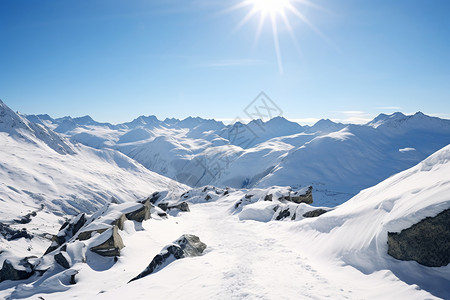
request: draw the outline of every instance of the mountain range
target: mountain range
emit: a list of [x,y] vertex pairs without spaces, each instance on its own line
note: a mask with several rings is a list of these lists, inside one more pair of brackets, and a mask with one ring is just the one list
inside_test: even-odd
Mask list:
[[344,202],[362,190],[416,164],[438,150],[450,143],[450,120],[435,118],[419,112],[408,116],[401,113],[381,114],[366,124],[361,125],[336,123],[327,119],[322,119],[312,126],[301,126],[282,117],[277,117],[266,122],[258,119],[245,124],[240,122],[226,125],[218,121],[199,118],[171,119],[160,120],[154,116],[141,116],[130,122],[115,125],[97,122],[88,116],[76,118],[68,117],[54,119],[47,115],[26,115],[29,121],[55,131],[74,144],[80,144],[98,149],[107,149],[119,151],[152,171],[192,187],[197,187],[210,184],[218,187],[247,188],[280,185],[299,188],[313,185],[316,205],[336,205]]

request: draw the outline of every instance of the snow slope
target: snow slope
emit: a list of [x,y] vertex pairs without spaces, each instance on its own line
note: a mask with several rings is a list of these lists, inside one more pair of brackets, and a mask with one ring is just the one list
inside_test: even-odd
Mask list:
[[450,143],[450,121],[427,116],[419,112],[408,117],[399,112],[389,115],[382,114],[366,125],[356,125],[335,123],[329,120],[321,120],[313,126],[302,126],[279,117],[266,122],[254,120],[247,124],[237,123],[225,126],[222,122],[197,118],[159,120],[154,116],[142,116],[130,122],[117,125],[97,123],[89,117],[49,120],[48,116],[28,116],[33,120],[61,129],[64,122],[70,122],[64,133],[71,141],[101,149],[105,148],[118,150],[153,171],[193,187],[211,184],[219,187],[248,188],[254,187],[265,188],[275,185],[292,186],[298,188],[310,185],[314,187],[316,204],[334,206],[343,203],[363,189],[374,185],[394,174],[411,167],[446,145]]
[[[429,216],[433,216],[450,207],[450,145],[445,147],[414,167],[395,175],[371,188],[364,190],[347,202],[316,218],[301,218],[296,221],[275,221],[270,218],[261,218],[274,205],[280,205],[275,201],[264,201],[266,194],[282,195],[286,193],[286,188],[238,190],[223,190],[211,187],[192,190],[173,201],[188,201],[191,212],[179,213],[166,219],[151,219],[142,223],[143,231],[131,221],[125,221],[124,230],[120,232],[125,245],[117,263],[78,263],[74,267],[78,272],[76,285],[63,285],[64,291],[54,290],[61,288],[61,282],[48,280],[45,285],[36,287],[31,298],[60,299],[80,298],[117,299],[128,297],[147,300],[149,296],[161,299],[391,299],[448,299],[450,295],[450,266],[435,268],[426,267],[410,261],[399,261],[387,255],[387,232],[400,231]],[[208,246],[203,256],[174,261],[159,271],[141,279],[128,283],[130,279],[140,273],[163,247],[184,233],[196,234]],[[13,293],[18,298],[29,297],[32,285],[23,284],[17,287],[9,282],[2,282],[0,295],[5,297]],[[251,199],[241,206],[236,208],[236,203],[244,199]]]
[[9,221],[39,208],[44,204],[46,212],[60,214],[74,214],[80,212],[92,212],[109,201],[114,197],[117,201],[130,201],[145,197],[157,190],[169,190],[180,191],[187,188],[170,179],[150,171],[132,159],[113,149],[97,150],[80,144],[74,145],[44,125],[33,123],[12,111],[0,101],[0,202],[2,208],[0,212],[0,222]]

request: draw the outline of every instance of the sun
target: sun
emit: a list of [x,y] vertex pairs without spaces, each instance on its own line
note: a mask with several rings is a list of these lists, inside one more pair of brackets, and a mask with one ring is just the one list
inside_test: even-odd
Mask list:
[[249,5],[253,5],[253,9],[260,12],[264,14],[270,15],[281,14],[288,8],[290,4],[290,0],[250,0],[246,1]]
[[282,56],[281,53],[279,39],[279,21],[286,28],[296,45],[298,44],[294,31],[289,18],[293,17],[301,20],[305,24],[314,30],[315,32],[324,37],[322,33],[305,17],[301,11],[301,6],[308,6],[322,9],[308,0],[240,0],[238,4],[234,5],[225,11],[232,11],[244,8],[250,8],[248,12],[237,26],[236,29],[240,28],[255,16],[259,15],[259,23],[255,38],[255,44],[257,44],[265,23],[269,21],[271,25],[274,44],[280,74],[283,74]]

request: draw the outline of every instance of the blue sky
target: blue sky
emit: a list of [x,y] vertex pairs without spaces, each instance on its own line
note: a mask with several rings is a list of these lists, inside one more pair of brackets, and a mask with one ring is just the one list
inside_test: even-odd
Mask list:
[[318,33],[292,14],[287,12],[296,42],[278,16],[278,33],[283,73],[278,63],[270,21],[265,22],[257,45],[255,41],[259,20],[258,13],[241,27],[236,28],[253,6],[223,12],[240,1],[193,0],[138,0],[124,1],[110,0],[46,1],[0,0],[0,98],[13,109],[27,114],[47,113],[55,117],[90,115],[96,120],[116,123],[130,120],[140,115],[155,115],[159,118],[197,116],[226,120],[245,116],[243,110],[261,91],[265,91],[283,111],[286,118],[304,123],[320,118],[361,122],[383,112],[426,113],[450,119],[450,0],[384,0],[372,1],[350,0],[331,0],[309,1],[320,8],[297,3],[293,4],[322,34]]

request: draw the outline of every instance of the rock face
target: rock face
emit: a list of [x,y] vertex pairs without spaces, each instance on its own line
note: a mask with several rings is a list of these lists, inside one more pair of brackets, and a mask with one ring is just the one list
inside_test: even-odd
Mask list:
[[90,248],[90,250],[102,256],[120,256],[120,249],[125,248],[123,241],[118,232],[118,226],[113,226],[112,228],[107,230],[108,231],[103,232],[99,238],[106,239],[101,243]]
[[54,258],[55,260],[58,264],[67,269],[71,268],[70,267],[69,259],[67,259],[66,255],[63,254],[66,252],[60,252],[56,254],[55,253]]
[[85,214],[84,213],[77,216],[71,220],[64,223],[60,229],[57,235],[53,237],[51,246],[45,251],[44,255],[49,253],[57,249],[75,235],[87,221]]
[[116,226],[117,226],[119,230],[123,230],[124,226],[124,224],[127,219],[125,215],[126,214],[122,214],[119,218],[112,222],[111,225]]
[[5,239],[9,241],[14,240],[21,238],[32,239],[30,238],[34,237],[25,230],[26,229],[18,230],[12,228],[7,224],[5,224],[0,222],[0,235],[4,237]]
[[312,190],[312,186],[309,186],[307,191],[303,194],[295,193],[289,194],[289,196],[284,197],[284,199],[295,203],[302,203],[311,204],[313,203]]
[[403,230],[399,233],[388,233],[388,254],[397,259],[402,260],[413,260],[425,266],[434,267],[447,266],[450,262],[450,208],[435,216],[426,218],[409,228]]
[[92,230],[84,231],[79,233],[77,239],[81,241],[83,241],[87,240],[91,238],[93,234],[97,233],[101,233],[100,234],[107,230],[109,228],[103,228],[101,229]]
[[168,204],[170,203],[160,203],[159,202],[158,207],[165,211],[167,211],[173,209],[177,209],[184,212],[190,212],[189,206],[187,202],[183,202],[173,205]]
[[28,262],[27,258],[23,258],[19,263],[18,266],[14,266],[9,260],[5,260],[1,269],[0,270],[0,282],[7,280],[19,280],[26,279],[32,276],[34,273],[33,265]]
[[328,212],[327,210],[321,209],[318,209],[314,210],[307,212],[303,214],[303,217],[308,218],[312,218],[317,217],[323,214]]
[[[290,209],[288,208],[285,209],[280,211],[278,215],[276,216],[275,220],[280,220],[290,217],[291,213],[290,214]],[[295,216],[292,218],[295,219]]]
[[189,257],[200,256],[207,247],[204,243],[200,241],[199,237],[194,235],[186,234],[177,239],[172,245],[167,246],[157,255],[153,259],[147,268],[141,273],[137,276],[130,280],[130,282],[144,277],[149,275],[160,269],[175,260],[184,258]]
[[128,213],[125,215],[126,219],[131,220],[133,220],[139,222],[150,219],[151,215],[150,209],[151,211],[151,205],[150,200],[148,200],[144,202],[141,208],[140,208],[135,211]]

